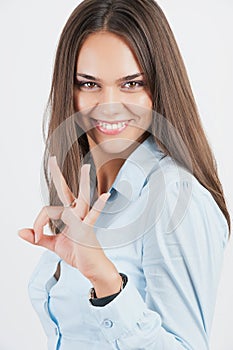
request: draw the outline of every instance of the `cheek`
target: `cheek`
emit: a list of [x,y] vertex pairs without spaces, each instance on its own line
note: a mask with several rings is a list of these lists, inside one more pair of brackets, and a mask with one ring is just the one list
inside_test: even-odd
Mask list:
[[[132,110],[134,110],[135,114],[142,114],[146,113],[148,109],[151,110],[153,105],[150,96],[145,92],[141,92],[143,93],[129,93],[124,95],[126,96],[123,97],[121,102],[126,104],[126,106],[128,102],[131,106]],[[133,106],[134,104],[134,108]]]
[[152,101],[148,94],[144,94],[140,96],[139,97],[137,103],[141,108],[141,114],[142,118],[140,118],[140,122],[143,123],[146,128],[147,128],[151,125],[152,119],[152,105],[153,107]]
[[135,100],[130,102],[130,105],[128,105],[128,108],[132,114],[138,117],[137,122],[141,124],[142,125],[143,123],[147,124],[151,122],[152,118],[152,105],[153,107],[152,101],[148,94],[144,93],[140,94],[134,94],[134,98]]
[[146,93],[139,95],[137,100],[137,104],[141,106],[142,107],[151,109],[152,107],[152,101],[148,94],[144,94]]
[[79,111],[87,109],[92,107],[98,103],[98,99],[96,95],[94,94],[87,94],[80,91],[78,91],[74,93],[74,105],[75,111]]

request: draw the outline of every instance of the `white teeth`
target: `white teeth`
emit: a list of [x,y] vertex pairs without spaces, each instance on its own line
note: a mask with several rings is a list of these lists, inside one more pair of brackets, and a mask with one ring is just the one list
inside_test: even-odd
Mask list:
[[117,123],[111,124],[98,121],[98,125],[108,130],[112,130],[119,129],[125,126],[126,124],[126,122],[119,122],[116,124]]

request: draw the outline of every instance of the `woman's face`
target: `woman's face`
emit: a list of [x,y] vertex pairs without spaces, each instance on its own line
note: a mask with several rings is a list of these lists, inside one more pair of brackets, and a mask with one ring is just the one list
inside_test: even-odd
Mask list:
[[74,91],[74,107],[76,112],[80,112],[78,122],[87,133],[90,148],[98,146],[105,152],[110,153],[119,153],[126,149],[135,141],[142,142],[146,130],[150,127],[152,120],[152,101],[146,86],[146,82],[143,73],[136,60],[129,46],[118,36],[109,32],[98,32],[88,36],[81,48],[78,58],[76,68],[76,79]]

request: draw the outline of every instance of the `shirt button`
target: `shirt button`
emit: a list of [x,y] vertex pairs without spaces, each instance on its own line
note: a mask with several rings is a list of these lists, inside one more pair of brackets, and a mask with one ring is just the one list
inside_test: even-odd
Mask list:
[[107,319],[106,318],[103,322],[104,327],[107,328],[111,328],[113,326],[113,322],[111,320]]

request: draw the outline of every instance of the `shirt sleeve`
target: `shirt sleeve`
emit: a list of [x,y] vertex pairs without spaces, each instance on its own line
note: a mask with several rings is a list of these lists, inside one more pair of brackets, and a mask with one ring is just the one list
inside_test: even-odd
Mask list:
[[154,215],[155,223],[144,235],[143,240],[142,266],[146,281],[146,298],[142,297],[128,275],[128,284],[117,297],[104,307],[97,307],[89,305],[91,313],[100,326],[103,334],[107,341],[113,344],[115,349],[126,350],[142,349],[153,350],[205,350],[209,349],[209,339],[215,304],[224,251],[228,235],[228,227],[225,218],[210,193],[196,181],[192,182],[184,180],[180,182],[173,182],[166,187],[166,201],[157,200],[149,212],[150,217]]

